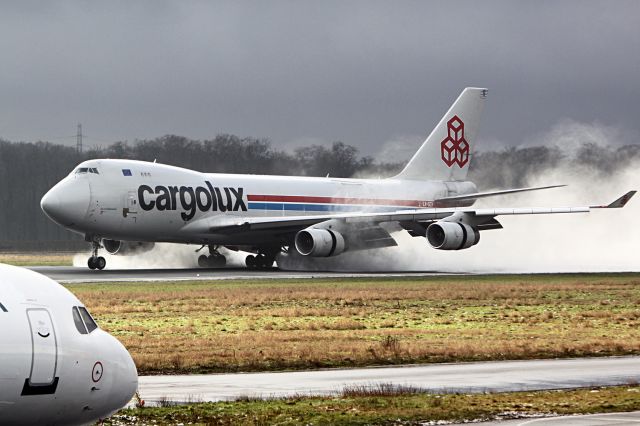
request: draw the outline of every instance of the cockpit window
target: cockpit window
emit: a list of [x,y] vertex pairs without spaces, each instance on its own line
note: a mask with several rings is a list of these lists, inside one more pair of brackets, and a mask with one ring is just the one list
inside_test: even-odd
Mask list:
[[77,307],[73,307],[72,310],[74,323],[77,329],[80,333],[81,334],[87,334],[87,330],[83,322],[80,314]]
[[89,333],[93,332],[94,330],[98,328],[98,326],[89,313],[86,308],[82,307],[78,307],[79,310],[83,320]]
[[80,306],[74,307],[72,309],[73,318],[75,326],[80,334],[87,334],[92,332],[99,327],[98,326],[89,313],[85,307]]
[[93,168],[81,167],[77,169],[76,169],[75,173],[78,174],[87,174],[85,173],[99,174],[99,173],[97,168]]
[[8,312],[8,311],[5,306],[1,303],[0,304],[0,310],[4,312]]

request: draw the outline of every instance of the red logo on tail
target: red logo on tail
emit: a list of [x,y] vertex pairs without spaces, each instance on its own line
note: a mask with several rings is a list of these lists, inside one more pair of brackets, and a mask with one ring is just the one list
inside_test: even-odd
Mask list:
[[448,167],[452,167],[456,162],[461,168],[468,163],[470,149],[469,145],[465,139],[464,134],[464,123],[456,114],[447,123],[448,136],[441,142],[441,151],[442,159]]

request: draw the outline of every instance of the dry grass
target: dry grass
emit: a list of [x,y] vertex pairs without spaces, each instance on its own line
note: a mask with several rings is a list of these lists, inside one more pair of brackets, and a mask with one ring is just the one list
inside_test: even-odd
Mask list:
[[69,286],[88,306],[102,327],[116,335],[132,353],[141,373],[264,370],[425,362],[632,354],[640,353],[640,274],[590,275],[455,277],[434,277],[415,279],[369,279],[211,282],[80,285]]
[[339,396],[343,398],[355,398],[378,397],[392,397],[431,393],[426,389],[404,385],[398,385],[391,383],[385,383],[383,382],[370,385],[358,384],[344,387],[340,392]]
[[74,253],[10,253],[0,253],[0,263],[8,264],[18,266],[70,266],[72,265]]

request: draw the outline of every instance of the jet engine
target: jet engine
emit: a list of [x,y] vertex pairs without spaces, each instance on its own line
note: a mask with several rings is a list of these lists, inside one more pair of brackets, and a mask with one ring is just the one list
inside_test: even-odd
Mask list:
[[464,223],[458,222],[453,222],[439,221],[429,225],[426,232],[426,236],[430,245],[434,248],[442,250],[459,250],[468,248],[478,243],[480,238],[480,234],[478,229]]
[[295,247],[298,253],[304,256],[321,257],[328,257],[338,255],[345,251],[345,242],[343,236],[339,233],[333,230],[325,229],[308,228],[298,232],[295,237]]
[[150,250],[154,247],[154,243],[144,242],[135,242],[104,239],[103,238],[102,244],[107,252],[113,255],[128,255],[146,252]]

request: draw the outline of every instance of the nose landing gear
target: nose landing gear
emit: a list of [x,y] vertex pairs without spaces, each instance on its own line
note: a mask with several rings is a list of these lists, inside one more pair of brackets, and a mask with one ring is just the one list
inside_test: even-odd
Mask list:
[[106,261],[104,257],[98,255],[98,249],[102,247],[99,242],[99,240],[94,239],[90,242],[92,242],[92,256],[88,260],[87,264],[90,269],[93,270],[97,269],[100,270],[104,269],[106,265]]
[[[209,256],[203,254],[198,257],[198,263],[199,267],[204,268],[223,268],[226,264],[226,257],[218,252],[218,247],[213,245],[208,245],[209,252]],[[198,251],[205,247],[204,246],[202,248],[196,251]]]

